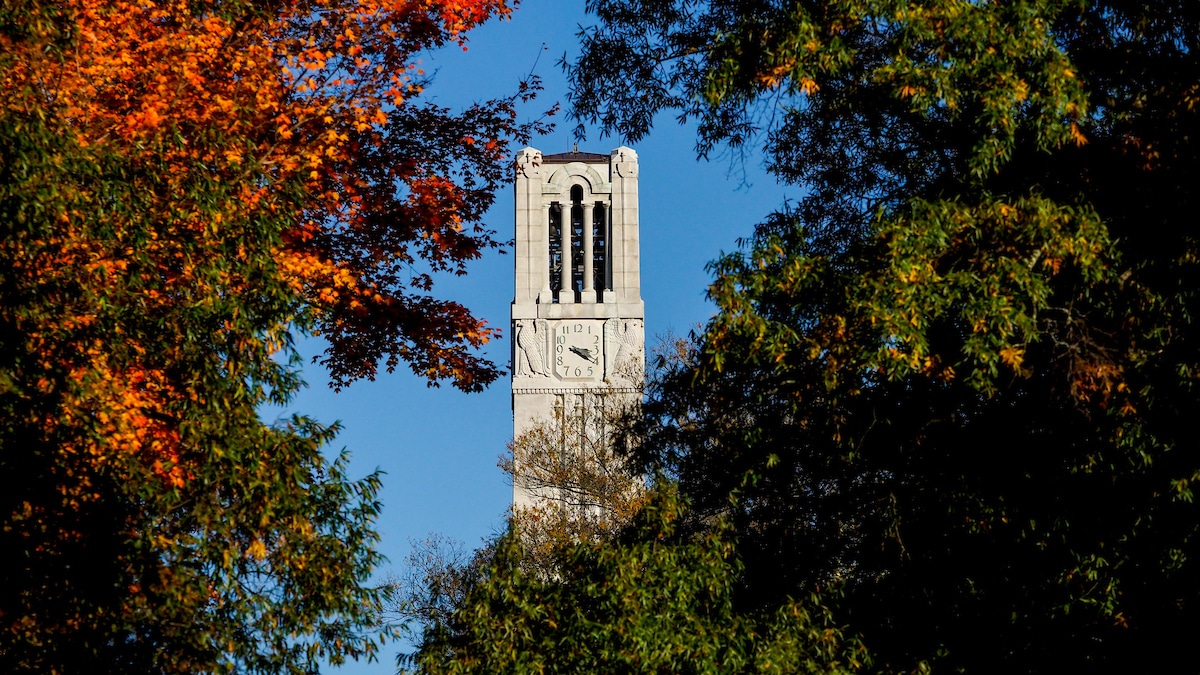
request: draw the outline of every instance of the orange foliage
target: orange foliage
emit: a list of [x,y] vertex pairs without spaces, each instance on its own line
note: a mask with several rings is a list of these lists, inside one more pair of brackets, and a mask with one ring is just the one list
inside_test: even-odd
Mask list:
[[[213,496],[214,486],[257,463],[271,477],[268,458],[288,470],[316,465],[320,446],[333,432],[301,423],[292,430],[267,428],[257,417],[257,406],[292,393],[296,376],[277,360],[295,330],[318,332],[331,342],[325,360],[337,385],[405,363],[421,376],[475,391],[495,379],[501,371],[473,352],[496,333],[461,305],[430,294],[436,273],[465,273],[465,264],[498,244],[480,221],[505,173],[507,144],[541,125],[516,123],[515,103],[531,99],[537,84],[523,83],[517,95],[474,106],[458,114],[416,101],[425,83],[417,55],[452,42],[465,47],[465,31],[511,11],[506,0],[37,0],[0,8],[0,135],[0,200],[6,231],[0,245],[0,402],[8,424],[1,464],[11,476],[33,475],[0,501],[1,537],[29,555],[21,603],[0,597],[0,635],[22,636],[37,655],[44,636],[86,625],[117,626],[97,610],[50,566],[99,545],[121,547],[136,539],[168,560],[180,559],[166,530],[176,523],[178,505],[240,498],[232,489]],[[113,554],[107,558],[133,596],[130,625],[175,620],[156,603],[170,596],[156,566]],[[247,544],[258,561],[284,545],[263,537]],[[206,603],[207,593],[171,605],[184,618]],[[65,598],[58,619],[35,613],[59,600]],[[239,542],[210,519],[210,530]],[[181,664],[181,673],[212,669]]]
[[[383,317],[414,304],[404,288],[378,270],[413,260],[404,250],[344,255],[347,234],[361,230],[366,212],[405,210],[398,222],[412,230],[402,234],[434,268],[454,270],[492,243],[484,231],[463,232],[467,193],[451,178],[414,163],[388,167],[386,185],[371,177],[390,111],[404,106],[422,89],[414,52],[453,41],[464,43],[463,33],[490,17],[511,12],[505,0],[299,0],[231,10],[222,2],[70,0],[59,5],[74,41],[61,55],[48,55],[39,39],[3,44],[11,65],[5,70],[0,105],[8,114],[54,114],[81,147],[105,145],[167,177],[166,192],[183,194],[200,166],[235,192],[217,212],[166,199],[155,202],[159,224],[141,251],[160,265],[135,273],[160,281],[146,286],[140,299],[148,313],[177,299],[162,289],[215,283],[195,276],[195,249],[185,251],[178,240],[201,241],[199,255],[228,255],[220,247],[226,229],[264,212],[292,211],[294,224],[274,246],[278,271],[326,327],[345,324],[343,315]],[[92,388],[90,401],[111,445],[148,452],[164,467],[173,466],[168,430],[146,416],[180,393],[151,368],[108,372],[96,353],[88,364],[107,391]],[[435,335],[423,335],[421,323],[408,320],[399,339],[422,344],[421,372],[473,388],[495,376],[473,370],[480,362],[461,357],[461,348],[484,345],[495,332],[466,312],[448,311],[436,321]],[[59,213],[60,237],[46,243],[53,255],[31,258],[26,274],[52,276],[70,273],[79,284],[102,288],[129,274],[126,251],[101,245],[73,228],[86,215],[75,210]],[[91,318],[67,312],[37,332],[65,334]],[[460,141],[499,163],[504,144],[465,136]],[[373,375],[377,353],[361,355],[346,379]],[[46,344],[46,360],[64,347]],[[181,475],[163,467],[163,476],[175,482]],[[303,201],[294,198],[297,183],[302,187]]]
[[[421,259],[433,269],[455,271],[494,242],[480,226],[466,227],[481,214],[480,194],[463,188],[445,167],[423,166],[419,158],[380,167],[393,156],[383,152],[390,113],[405,108],[423,87],[414,53],[452,41],[464,44],[463,32],[491,17],[510,13],[506,0],[296,0],[239,5],[215,0],[68,0],[56,6],[62,25],[29,25],[29,41],[0,36],[5,57],[0,113],[52,118],[80,149],[104,148],[156,173],[161,193],[147,198],[143,215],[110,219],[110,238],[91,237],[88,207],[98,196],[76,194],[55,217],[57,232],[32,251],[7,249],[15,273],[52,285],[88,288],[99,294],[133,283],[144,316],[160,316],[181,299],[173,289],[220,288],[219,294],[253,292],[243,275],[220,274],[196,263],[214,257],[250,258],[244,245],[228,250],[243,224],[267,213],[292,223],[270,244],[276,272],[323,332],[342,339],[329,363],[338,383],[372,376],[383,356],[390,370],[402,359],[433,382],[448,378],[464,389],[480,388],[499,372],[467,352],[490,341],[495,331],[457,304],[427,298],[430,276],[403,283],[395,271]],[[95,446],[77,450],[101,465],[113,453],[136,457],[168,486],[180,486],[186,478],[171,410],[204,398],[203,389],[164,371],[169,353],[140,362],[109,363],[110,340],[135,353],[148,349],[135,335],[108,334],[101,340],[85,329],[96,320],[96,306],[63,302],[59,313],[22,326],[30,352],[46,373],[60,367],[65,353],[74,357],[56,424],[89,426]],[[455,140],[478,162],[500,166],[506,145],[502,138],[463,135]],[[288,325],[276,325],[257,337],[240,336],[229,351],[250,347],[277,351]],[[225,192],[219,209],[192,203],[198,173]],[[135,253],[155,264],[132,265],[127,227],[155,222]],[[43,48],[63,33],[71,40],[59,53]],[[473,134],[514,132],[512,125],[493,124]],[[245,377],[230,358],[229,377]],[[385,345],[373,341],[372,333],[390,335]],[[391,216],[381,227],[378,213]]]
[[[229,208],[245,213],[278,204],[273,188],[301,176],[306,188],[305,216],[308,222],[353,224],[363,208],[361,149],[364,143],[378,143],[388,106],[404,106],[408,97],[420,91],[411,57],[415,50],[462,38],[462,33],[493,15],[511,11],[503,0],[339,0],[295,1],[251,15],[221,16],[221,3],[207,2],[207,11],[197,11],[193,2],[78,0],[64,5],[77,30],[67,63],[31,51],[20,54],[3,87],[9,92],[30,91],[55,103],[82,145],[114,141],[157,162],[169,173],[200,161],[212,167],[215,180],[238,182],[251,170],[266,171],[267,184],[243,183],[238,202]],[[346,297],[352,304],[377,297],[361,270],[345,269],[346,263],[311,245],[313,239],[293,236],[278,253],[280,262],[322,307]],[[396,174],[397,183],[412,182],[413,198],[430,218],[428,235],[438,241],[442,230],[460,228],[454,190],[438,190],[435,204],[428,188],[448,180],[424,176],[414,167]],[[0,105],[19,107],[40,103],[26,97],[6,98]],[[188,225],[199,231],[220,226],[199,218]],[[490,331],[482,331],[477,342],[486,342]],[[449,253],[471,257],[473,251]]]

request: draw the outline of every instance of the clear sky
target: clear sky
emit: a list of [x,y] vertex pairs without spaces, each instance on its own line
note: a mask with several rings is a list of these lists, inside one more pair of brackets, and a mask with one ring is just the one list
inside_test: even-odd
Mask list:
[[[413,541],[436,531],[476,548],[482,540],[503,529],[505,511],[511,499],[511,488],[495,463],[513,434],[508,378],[502,378],[483,394],[464,394],[451,387],[428,388],[405,368],[333,393],[320,366],[307,366],[304,373],[309,385],[289,407],[327,424],[339,419],[345,427],[331,450],[347,447],[352,453],[351,476],[359,477],[377,468],[386,472],[381,498],[384,508],[378,527],[389,566],[398,571]],[[731,171],[729,160],[696,161],[693,129],[680,127],[671,117],[662,117],[648,139],[631,145],[639,154],[642,281],[648,348],[666,333],[684,334],[710,316],[713,308],[703,297],[710,277],[704,266],[723,251],[735,250],[737,238],[750,235],[752,225],[782,203],[786,193],[755,164]],[[425,58],[425,71],[437,73],[425,97],[457,110],[474,101],[507,95],[534,65],[547,90],[525,113],[530,117],[559,100],[565,105],[566,83],[557,60],[576,54],[578,28],[589,23],[582,0],[523,0],[509,21],[494,21],[471,33],[468,52],[453,46]],[[509,308],[513,297],[513,256],[492,254],[472,265],[468,275],[442,284],[436,291],[466,304],[478,316],[503,329],[503,339],[488,346],[487,355],[504,367],[510,360]],[[486,220],[501,241],[513,237],[513,194],[510,186],[502,190]],[[546,153],[571,150],[573,125],[560,114],[555,134],[533,140],[533,146]],[[395,645],[386,648],[385,657],[375,664],[351,664],[333,672],[348,675],[393,673]],[[591,130],[579,150],[606,153],[625,142]],[[322,348],[315,340],[300,345],[308,357]]]

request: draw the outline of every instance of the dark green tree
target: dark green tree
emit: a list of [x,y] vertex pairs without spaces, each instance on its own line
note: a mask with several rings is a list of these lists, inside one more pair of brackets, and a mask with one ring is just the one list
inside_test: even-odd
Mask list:
[[701,520],[720,513],[732,518],[745,568],[738,591],[749,605],[766,608],[840,580],[845,596],[828,600],[887,673],[925,667],[964,672],[1119,672],[1161,667],[1200,625],[1196,481],[1200,471],[1191,425],[1200,412],[1196,389],[1199,243],[1195,226],[1200,120],[1200,7],[1188,2],[835,0],[828,2],[619,0],[590,4],[600,24],[585,32],[582,57],[570,70],[576,117],[636,141],[663,111],[699,122],[699,151],[761,149],[777,178],[806,188],[803,198],[764,218],[742,252],[715,261],[710,295],[719,306],[689,362],[651,396],[642,459],[677,476]]
[[679,499],[668,490],[656,494],[625,534],[613,541],[565,544],[560,551],[560,574],[549,577],[528,566],[528,554],[515,530],[500,538],[481,565],[472,565],[468,588],[452,613],[432,615],[416,652],[402,659],[402,664],[431,675],[478,673],[580,675],[604,672],[639,674],[794,673],[849,673],[861,666],[866,654],[855,640],[846,640],[819,604],[788,602],[767,612],[742,612],[735,604],[735,585],[740,569],[725,527],[715,525],[700,533],[688,533],[676,528],[681,512]]

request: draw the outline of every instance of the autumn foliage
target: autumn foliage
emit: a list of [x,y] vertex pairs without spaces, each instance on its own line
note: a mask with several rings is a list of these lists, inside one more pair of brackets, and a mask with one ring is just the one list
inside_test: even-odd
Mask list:
[[330,346],[323,359],[338,386],[406,362],[421,376],[477,391],[500,373],[473,351],[496,334],[461,305],[430,294],[436,274],[465,272],[464,264],[497,244],[480,221],[502,176],[508,141],[531,130],[517,123],[515,106],[537,87],[457,113],[416,101],[426,82],[415,55],[457,41],[480,22],[512,11],[504,0],[112,2],[7,3],[0,11],[0,389],[0,582],[0,669],[69,673],[85,662],[89,672],[264,671],[373,652],[381,636],[361,632],[379,597],[364,585],[377,556],[370,550],[377,478],[353,482],[319,453],[333,432],[301,417],[270,427],[256,417],[260,403],[286,400],[300,382],[288,359],[295,332],[324,334]]
[[[175,229],[159,236],[218,236],[240,219],[287,209],[293,218],[274,244],[279,273],[317,311],[320,324],[330,330],[340,319],[378,308],[393,316],[416,309],[397,270],[420,257],[440,270],[455,269],[493,243],[474,221],[480,216],[480,196],[421,153],[401,153],[386,144],[388,109],[403,108],[421,89],[422,73],[413,61],[414,52],[452,40],[488,16],[509,11],[502,1],[466,2],[317,2],[273,3],[257,8],[231,3],[73,3],[54,10],[56,16],[28,28],[31,34],[6,45],[6,107],[14,114],[52,113],[80,149],[97,144],[139,163],[152,163],[167,199],[188,192],[187,181],[201,171],[225,193],[224,203],[169,213]],[[405,355],[421,355],[427,374],[472,388],[494,376],[456,347],[484,344],[493,331],[458,312],[449,312],[457,325],[407,331]],[[458,148],[427,147],[428,156],[457,151],[483,167],[502,158],[503,145],[497,137],[477,140],[464,134]],[[334,360],[339,377],[352,378],[374,373],[374,353],[356,363]],[[183,264],[173,282],[190,284],[192,270]],[[61,52],[42,49],[53,40],[69,40]],[[120,259],[105,268],[119,275]],[[78,214],[57,213],[65,224]]]
[[648,500],[647,479],[632,474],[618,438],[623,437],[632,409],[628,392],[598,390],[587,395],[586,404],[578,404],[569,409],[556,408],[553,417],[535,424],[511,441],[499,464],[523,497],[516,497],[509,523],[520,536],[524,550],[523,570],[552,579],[561,573],[562,554],[575,543],[592,544],[614,540],[631,522]]

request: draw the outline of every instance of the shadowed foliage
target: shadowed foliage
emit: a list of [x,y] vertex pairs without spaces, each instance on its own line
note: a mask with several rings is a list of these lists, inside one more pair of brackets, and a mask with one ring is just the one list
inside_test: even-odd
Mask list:
[[747,605],[766,609],[837,582],[841,595],[827,598],[837,620],[857,635],[885,673],[925,668],[967,672],[1127,672],[1167,666],[1174,649],[1200,626],[1194,484],[1200,473],[1191,426],[1197,415],[1197,264],[1196,199],[1200,10],[1191,2],[835,0],[831,2],[618,0],[591,4],[599,25],[584,31],[582,57],[570,67],[575,116],[636,141],[664,111],[698,121],[701,155],[722,147],[763,152],[770,172],[805,189],[803,198],[766,217],[740,251],[713,262],[710,295],[719,308],[686,365],[651,396],[641,461],[678,478],[701,524],[718,515],[730,518],[745,567],[737,594]]

